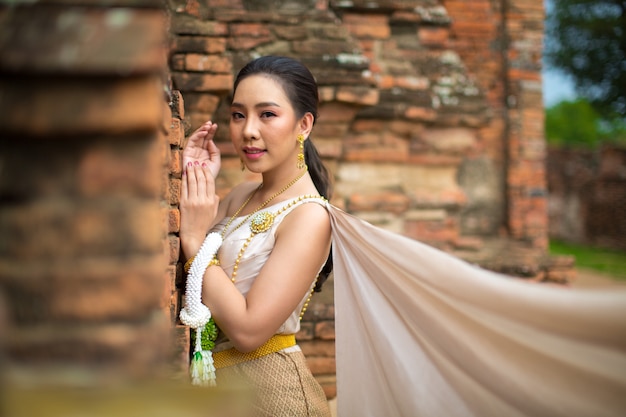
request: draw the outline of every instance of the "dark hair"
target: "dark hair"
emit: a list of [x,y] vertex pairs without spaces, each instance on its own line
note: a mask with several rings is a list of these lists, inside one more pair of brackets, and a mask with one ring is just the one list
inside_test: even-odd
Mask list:
[[[253,60],[243,67],[238,73],[234,83],[233,93],[242,80],[249,76],[262,74],[270,77],[282,86],[288,99],[293,107],[298,118],[309,112],[314,116],[314,124],[317,119],[319,99],[317,83],[308,68],[298,61],[289,57],[275,56],[265,56]],[[304,143],[304,149],[305,161],[314,184],[319,193],[327,199],[331,198],[331,184],[329,174],[321,159],[310,137]],[[315,287],[316,292],[320,292],[323,284],[332,270],[332,253],[328,258],[320,274]]]

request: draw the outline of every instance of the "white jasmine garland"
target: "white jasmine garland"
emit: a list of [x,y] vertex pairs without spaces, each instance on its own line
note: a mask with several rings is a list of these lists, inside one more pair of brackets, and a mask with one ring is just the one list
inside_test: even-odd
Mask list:
[[211,318],[211,313],[209,308],[201,302],[202,284],[204,274],[210,262],[214,257],[222,243],[222,238],[220,234],[212,232],[208,234],[191,264],[187,278],[185,296],[185,306],[181,309],[179,317],[182,323],[196,330],[196,340],[194,353],[190,369],[193,385],[215,385],[215,369],[213,363],[212,355],[210,351],[203,351],[201,345],[201,331]]

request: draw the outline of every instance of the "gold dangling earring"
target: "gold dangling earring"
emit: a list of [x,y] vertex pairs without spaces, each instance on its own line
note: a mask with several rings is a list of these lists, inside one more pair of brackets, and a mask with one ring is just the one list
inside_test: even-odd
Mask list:
[[305,168],[306,164],[305,165],[304,147],[303,142],[304,144],[304,139],[305,139],[303,134],[299,134],[297,138],[298,141],[300,146],[300,151],[298,155],[297,156],[297,169],[301,169]]
[[245,172],[245,167],[246,169],[243,159],[240,159],[240,165],[242,173],[244,170]]

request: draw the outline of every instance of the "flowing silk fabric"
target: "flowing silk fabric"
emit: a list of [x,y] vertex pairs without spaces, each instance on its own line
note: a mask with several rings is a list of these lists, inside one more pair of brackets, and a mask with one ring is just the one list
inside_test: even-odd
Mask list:
[[624,289],[584,290],[536,284],[486,271],[424,244],[378,228],[329,205],[332,224],[335,292],[338,417],[361,417],[550,416],[626,416],[626,293]]

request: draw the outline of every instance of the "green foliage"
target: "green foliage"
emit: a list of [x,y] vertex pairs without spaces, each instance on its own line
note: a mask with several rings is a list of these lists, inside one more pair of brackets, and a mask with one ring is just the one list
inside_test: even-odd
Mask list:
[[621,280],[626,280],[626,252],[622,252],[566,243],[558,241],[550,241],[550,253],[554,255],[571,255],[575,256],[576,262],[575,266],[595,270],[610,275],[615,278]]
[[[202,350],[212,350],[215,346],[215,341],[218,335],[218,329],[212,317],[207,324],[201,329],[201,342]],[[195,329],[191,329],[191,337],[195,342],[196,333]]]
[[546,110],[545,126],[546,138],[548,143],[556,145],[593,148],[601,141],[599,131],[599,121],[600,117],[597,113],[586,100],[580,99],[572,102],[568,101],[561,102]]
[[626,123],[619,119],[605,120],[586,99],[579,99],[574,101],[563,101],[547,109],[545,119],[545,132],[548,143],[558,146],[594,148],[606,142],[619,143],[626,143]]
[[608,118],[618,117],[625,121],[626,115],[626,3],[622,0],[553,0],[548,11],[545,54],[547,63],[572,76],[575,82],[577,93],[588,99],[595,108]]

